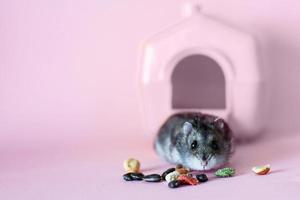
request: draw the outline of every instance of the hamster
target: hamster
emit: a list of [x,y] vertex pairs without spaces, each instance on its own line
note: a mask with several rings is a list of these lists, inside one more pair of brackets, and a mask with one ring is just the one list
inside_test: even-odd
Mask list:
[[226,164],[234,151],[233,144],[233,134],[227,123],[221,118],[211,115],[199,113],[179,113],[169,117],[159,130],[154,143],[154,148],[159,156],[169,162],[175,164],[181,164],[186,167],[195,170],[209,170],[218,168]]

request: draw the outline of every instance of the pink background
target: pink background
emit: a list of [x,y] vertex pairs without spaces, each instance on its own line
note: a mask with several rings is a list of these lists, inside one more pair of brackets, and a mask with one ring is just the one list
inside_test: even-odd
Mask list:
[[[300,106],[299,78],[300,72],[300,3],[296,0],[232,0],[226,1],[202,0],[203,12],[252,33],[258,39],[270,97],[268,104],[271,109],[267,120],[265,138],[255,144],[243,146],[233,159],[233,165],[240,171],[235,178],[208,183],[203,188],[183,188],[171,193],[165,186],[142,183],[125,184],[121,179],[123,159],[132,156],[138,157],[147,169],[160,162],[151,149],[151,140],[146,138],[142,132],[136,90],[136,77],[137,61],[142,41],[152,34],[181,19],[180,8],[184,0],[153,0],[149,1],[133,0],[88,0],[84,1],[52,0],[18,0],[5,1],[0,0],[0,172],[0,196],[5,199],[102,199],[104,195],[135,195],[149,199],[153,196],[163,197],[180,194],[196,197],[205,195],[217,198],[222,194],[237,200],[243,194],[250,198],[259,197],[256,192],[275,192],[275,196],[280,198],[287,194],[296,194],[300,181],[300,173],[296,167],[300,162],[297,157],[300,125],[299,120]],[[274,173],[264,177],[254,177],[249,170],[253,165],[266,163],[271,162],[275,167]],[[155,170],[162,171],[166,166]],[[233,195],[232,190],[239,191]],[[256,155],[255,150],[261,150]],[[153,194],[157,190],[161,193]],[[216,188],[220,193],[215,193]]]

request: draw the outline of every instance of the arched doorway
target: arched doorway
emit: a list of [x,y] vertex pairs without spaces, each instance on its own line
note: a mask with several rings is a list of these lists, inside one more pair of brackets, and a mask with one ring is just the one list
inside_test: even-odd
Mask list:
[[205,55],[195,54],[196,55],[191,55],[184,58],[177,63],[171,77],[172,85],[172,108],[177,109],[224,109],[226,106],[226,102],[225,79],[224,74],[221,68],[218,63],[211,58]]

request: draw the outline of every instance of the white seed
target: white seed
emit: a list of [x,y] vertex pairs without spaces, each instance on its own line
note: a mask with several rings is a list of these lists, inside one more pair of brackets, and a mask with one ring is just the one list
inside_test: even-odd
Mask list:
[[178,176],[179,178],[180,173],[176,171],[175,171],[173,172],[172,172],[166,175],[165,179],[168,183],[172,181],[177,180]]

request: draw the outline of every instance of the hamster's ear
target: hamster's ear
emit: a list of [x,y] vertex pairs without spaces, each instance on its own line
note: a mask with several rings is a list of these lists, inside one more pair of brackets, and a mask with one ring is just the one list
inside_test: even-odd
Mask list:
[[225,121],[224,120],[220,118],[216,118],[214,121],[214,124],[218,129],[223,130],[225,125]]
[[228,133],[226,132],[230,131],[230,129],[226,122],[222,119],[220,118],[218,118],[214,120],[214,126],[223,133]]
[[192,130],[193,127],[191,123],[189,122],[185,122],[183,125],[182,130],[184,134],[189,134]]

